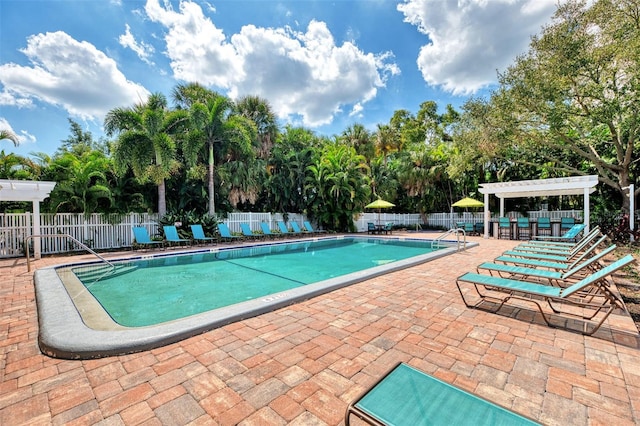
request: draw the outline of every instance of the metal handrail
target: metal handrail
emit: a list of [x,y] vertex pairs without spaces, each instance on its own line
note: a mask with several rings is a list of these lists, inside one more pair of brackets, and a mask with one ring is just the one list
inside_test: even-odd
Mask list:
[[462,233],[463,237],[463,249],[466,249],[466,233],[464,229],[460,228],[452,228],[432,241],[432,243],[431,247],[433,248],[434,243],[437,242],[441,242],[445,238],[450,235],[454,233],[456,234],[457,242],[457,251],[460,251],[460,233]]
[[27,269],[30,273],[30,253],[28,241],[32,239],[38,237],[38,238],[49,237],[62,237],[69,238],[80,246],[106,263],[112,267],[116,268],[113,264],[101,256],[86,245],[78,240],[72,236],[68,234],[43,234],[39,235],[30,235],[25,238],[25,248],[27,263]]

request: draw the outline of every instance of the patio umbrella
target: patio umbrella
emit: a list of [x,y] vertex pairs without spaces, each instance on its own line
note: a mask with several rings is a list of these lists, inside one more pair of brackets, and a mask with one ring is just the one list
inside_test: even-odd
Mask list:
[[377,200],[365,206],[365,208],[378,209],[378,225],[380,225],[380,210],[383,208],[388,208],[395,207],[395,205],[387,201],[381,199],[377,199]]
[[470,208],[483,207],[484,203],[469,197],[466,197],[456,202],[451,205],[450,220],[452,228],[453,226],[453,207]]

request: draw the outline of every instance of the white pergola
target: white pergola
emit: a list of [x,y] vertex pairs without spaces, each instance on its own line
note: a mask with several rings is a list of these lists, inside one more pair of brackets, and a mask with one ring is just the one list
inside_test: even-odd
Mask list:
[[586,233],[589,229],[589,213],[590,209],[589,198],[589,194],[595,191],[595,187],[598,183],[598,175],[588,175],[588,176],[518,181],[480,184],[479,192],[484,194],[484,238],[488,238],[490,217],[489,206],[489,195],[493,194],[500,199],[500,217],[504,216],[504,198],[511,198],[544,197],[570,195],[578,195],[582,194],[584,198],[584,221]]
[[[44,201],[49,195],[55,186],[57,182],[43,181],[9,180],[0,180],[0,201],[18,201],[27,202],[31,201],[33,204],[33,216],[32,231],[31,235],[40,235],[40,202]],[[34,239],[34,254],[35,258],[41,258],[41,247],[40,238]]]

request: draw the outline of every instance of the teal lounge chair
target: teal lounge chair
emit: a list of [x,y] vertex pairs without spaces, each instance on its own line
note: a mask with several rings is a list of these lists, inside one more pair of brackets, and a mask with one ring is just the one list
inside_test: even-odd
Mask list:
[[539,279],[548,280],[549,284],[566,287],[567,280],[579,275],[587,273],[593,273],[602,268],[602,265],[598,262],[615,249],[617,245],[612,245],[592,257],[586,259],[569,269],[558,270],[541,267],[540,268],[510,265],[503,263],[484,262],[477,267],[478,274],[483,270],[488,271],[490,275],[496,275],[504,278],[528,280],[532,278]]
[[576,241],[563,241],[541,240],[531,240],[520,244],[516,247],[527,247],[550,248],[555,250],[560,249],[572,249],[586,239],[592,238],[601,234],[599,226],[595,226],[588,234],[584,235],[580,240]]
[[253,233],[248,223],[242,223],[241,225],[240,223],[242,233],[245,238],[254,240],[263,239],[267,237],[261,234],[257,234]]
[[211,237],[207,237],[204,232],[202,225],[198,224],[191,224],[190,226],[194,242],[195,241],[201,243],[213,243],[217,242],[217,238]]
[[298,235],[294,232],[289,231],[288,227],[286,225],[283,221],[278,221],[277,223],[280,233],[284,236],[292,236],[294,237]]
[[187,245],[191,243],[191,239],[186,239],[180,238],[176,227],[172,225],[168,226],[163,226],[166,241],[171,244],[179,245],[183,244]]
[[[565,288],[552,286],[526,281],[509,279],[474,273],[466,273],[457,278],[456,284],[465,305],[470,308],[478,308],[488,302],[494,309],[486,308],[495,313],[507,302],[511,299],[519,300],[536,305],[541,314],[543,319],[548,326],[565,328],[570,324],[574,324],[577,317],[587,321],[583,322],[582,334],[591,335],[596,332],[611,313],[616,309],[626,310],[624,303],[618,295],[610,289],[607,280],[614,272],[636,261],[630,254]],[[470,303],[463,290],[463,284],[472,285],[480,299],[474,303]],[[554,314],[561,318],[562,325],[554,325],[550,320],[549,313],[545,313],[541,304],[545,302],[548,304]],[[574,307],[573,311],[560,310],[562,305]],[[603,301],[598,303],[594,303],[595,297],[593,292]],[[599,321],[592,321],[598,314],[602,314]],[[484,293],[480,290],[486,290],[490,293]],[[575,307],[581,308],[576,311]]]
[[[558,270],[564,270],[571,269],[583,260],[591,256],[592,254],[598,246],[594,244],[589,247],[581,253],[572,258],[569,261],[565,260],[551,260],[543,258],[529,257],[502,255],[497,257],[494,261],[499,262],[524,266],[528,266],[539,267]],[[601,238],[602,242],[606,238]]]
[[151,239],[147,230],[145,227],[136,226],[132,228],[133,233],[135,242],[133,246],[134,250],[137,246],[142,247],[159,247],[163,249],[164,245],[163,241],[155,241]]
[[354,416],[371,425],[408,425],[415,426],[438,425],[467,425],[482,426],[505,425],[515,426],[526,425],[538,425],[535,421],[490,401],[434,377],[403,363],[399,363],[347,407],[345,415],[345,426],[350,426],[351,417]]
[[300,235],[304,235],[311,234],[311,232],[310,232],[305,229],[301,229],[297,222],[290,222],[293,232],[298,234]]
[[588,234],[588,235],[577,243],[572,246],[535,245],[528,245],[530,244],[516,246],[510,251],[515,252],[529,253],[552,254],[562,255],[570,257],[580,252],[593,244],[598,245],[605,241],[608,236],[601,236],[600,239],[596,240],[600,233],[598,232]]
[[561,236],[545,236],[539,235],[534,238],[537,240],[541,240],[562,241],[575,241],[581,232],[584,230],[585,226],[584,224],[577,224],[573,226]]
[[264,222],[261,222],[260,224],[262,232],[265,237],[265,238],[269,238],[273,239],[277,237],[278,235],[272,232],[270,228],[268,223]]
[[575,249],[569,252],[563,252],[559,254],[555,254],[541,251],[537,252],[533,251],[528,252],[524,251],[512,250],[506,251],[502,254],[506,256],[529,258],[532,258],[542,260],[571,263],[584,252],[588,253],[592,251],[607,239],[607,236],[603,236],[594,244],[589,246],[588,244],[584,243]]
[[320,234],[328,232],[326,230],[322,230],[314,229],[314,228],[309,221],[305,221],[304,220],[303,225],[307,231],[308,231],[315,234]]
[[231,233],[227,225],[223,223],[220,223],[216,226],[218,227],[218,231],[222,240],[227,242],[242,241],[244,237],[234,235]]

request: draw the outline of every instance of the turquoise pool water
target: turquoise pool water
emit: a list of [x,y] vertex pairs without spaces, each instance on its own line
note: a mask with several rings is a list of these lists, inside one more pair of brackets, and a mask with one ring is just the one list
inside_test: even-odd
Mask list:
[[159,257],[118,263],[115,269],[107,268],[103,265],[78,266],[71,269],[115,322],[125,327],[140,327],[158,324],[190,316],[254,299],[266,298],[299,287],[433,252],[430,241],[365,238],[360,237],[275,244],[217,251]]

